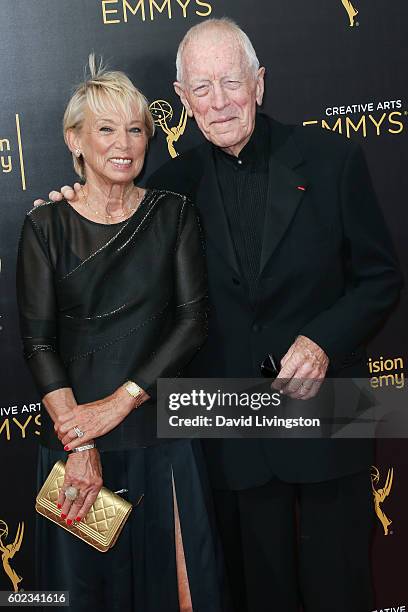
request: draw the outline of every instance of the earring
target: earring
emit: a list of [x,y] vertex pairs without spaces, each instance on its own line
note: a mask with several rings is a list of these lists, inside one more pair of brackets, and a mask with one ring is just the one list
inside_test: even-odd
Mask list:
[[80,157],[81,153],[80,149],[78,147],[76,150],[75,148],[75,153],[76,157]]

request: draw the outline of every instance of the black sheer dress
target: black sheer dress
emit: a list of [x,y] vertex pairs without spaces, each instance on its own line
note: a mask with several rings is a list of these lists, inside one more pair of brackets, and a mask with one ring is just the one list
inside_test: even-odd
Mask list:
[[[156,439],[155,388],[157,377],[177,376],[206,338],[206,282],[201,240],[195,210],[185,198],[171,192],[149,190],[131,219],[108,226],[87,220],[64,201],[35,208],[25,218],[19,249],[17,283],[20,321],[26,359],[42,396],[59,388],[71,386],[78,403],[86,403],[109,395],[128,379],[136,381],[153,398],[132,413],[112,431],[96,440],[101,456],[104,485],[113,490],[127,489],[126,496],[135,506],[117,543],[108,553],[102,554],[42,517],[37,518],[37,588],[47,590],[70,590],[70,610],[124,610],[131,612],[175,612],[179,610],[177,588],[173,483],[175,490],[194,612],[217,612],[221,610],[219,580],[221,573],[210,510],[209,492],[199,447],[187,440],[166,442]],[[43,408],[38,470],[38,486],[42,485],[55,461],[66,458],[47,412]],[[143,493],[143,501],[136,505]]]

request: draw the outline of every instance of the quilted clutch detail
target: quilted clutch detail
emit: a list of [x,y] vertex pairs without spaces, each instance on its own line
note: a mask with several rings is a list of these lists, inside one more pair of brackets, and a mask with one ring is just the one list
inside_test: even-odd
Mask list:
[[62,461],[58,461],[53,467],[37,496],[35,507],[39,513],[101,552],[107,552],[115,543],[132,509],[132,504],[107,488],[102,487],[93,505],[85,518],[79,523],[74,522],[70,527],[60,516],[61,512],[57,507],[57,502],[60,490],[63,484],[66,464]]

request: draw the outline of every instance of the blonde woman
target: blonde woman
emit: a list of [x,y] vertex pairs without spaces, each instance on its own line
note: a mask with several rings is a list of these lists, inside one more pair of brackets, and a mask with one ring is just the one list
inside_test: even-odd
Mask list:
[[80,196],[71,203],[44,204],[27,213],[20,242],[17,280],[21,327],[26,359],[42,396],[43,411],[38,473],[39,486],[57,460],[66,459],[65,480],[58,501],[61,515],[72,528],[86,516],[103,483],[112,490],[122,490],[135,507],[114,549],[103,555],[45,519],[38,518],[37,548],[38,589],[70,591],[70,610],[121,610],[140,612],[178,611],[215,612],[221,609],[218,591],[216,545],[209,519],[199,452],[189,441],[162,442],[155,437],[155,384],[159,377],[179,374],[206,338],[206,281],[200,234],[194,209],[184,196],[165,191],[142,189],[133,182],[143,167],[146,149],[155,127],[146,100],[124,73],[99,68],[90,56],[90,77],[77,87],[64,113],[64,139],[73,156],[74,167],[84,183]]

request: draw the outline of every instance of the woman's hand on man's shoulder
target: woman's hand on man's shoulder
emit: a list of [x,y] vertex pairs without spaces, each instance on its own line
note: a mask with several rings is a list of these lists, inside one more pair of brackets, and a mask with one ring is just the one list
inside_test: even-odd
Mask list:
[[[81,190],[81,183],[75,183],[73,187],[71,186],[65,186],[61,187],[60,191],[53,190],[49,194],[49,201],[56,202],[60,201],[63,199],[67,200],[71,204],[79,201],[80,194]],[[42,204],[46,201],[42,199],[36,199],[33,203],[34,207]]]

